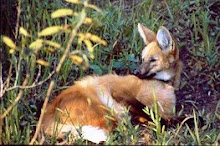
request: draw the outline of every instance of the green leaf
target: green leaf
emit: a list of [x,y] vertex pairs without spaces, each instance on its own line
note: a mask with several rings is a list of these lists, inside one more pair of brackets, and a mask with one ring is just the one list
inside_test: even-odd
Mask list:
[[128,57],[128,60],[134,62],[139,62],[139,59],[135,58],[134,54],[130,54]]
[[136,70],[138,68],[136,64],[132,63],[129,65],[129,69],[134,70]]
[[117,62],[113,62],[113,67],[117,69],[121,68],[125,68],[123,67],[125,66],[123,62],[119,61]]
[[103,72],[101,68],[100,67],[100,66],[94,64],[90,66],[91,70],[92,68],[96,74],[101,75],[103,74]]

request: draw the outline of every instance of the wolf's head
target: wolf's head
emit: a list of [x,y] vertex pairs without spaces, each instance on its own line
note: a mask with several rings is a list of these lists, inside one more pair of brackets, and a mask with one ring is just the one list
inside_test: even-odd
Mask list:
[[173,74],[169,72],[167,72],[172,66],[175,62],[175,61],[179,59],[179,53],[175,41],[172,37],[170,33],[165,27],[161,26],[156,35],[153,31],[146,27],[140,24],[138,24],[138,30],[140,35],[143,39],[146,46],[144,48],[142,52],[142,63],[138,70],[137,70],[133,73],[140,78],[144,78],[151,77],[158,79],[168,81],[166,80],[170,80],[173,76]]

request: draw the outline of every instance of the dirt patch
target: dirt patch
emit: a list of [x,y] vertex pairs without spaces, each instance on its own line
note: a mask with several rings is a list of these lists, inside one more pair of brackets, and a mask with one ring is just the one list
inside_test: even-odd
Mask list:
[[216,106],[219,100],[220,94],[220,80],[217,76],[217,78],[213,77],[213,74],[219,74],[218,68],[214,68],[210,69],[207,64],[200,60],[196,59],[197,58],[186,50],[182,50],[181,54],[182,58],[183,61],[184,59],[184,67],[181,81],[182,85],[181,89],[180,90],[176,92],[177,96],[177,109],[181,109],[182,105],[184,105],[185,109],[184,111],[187,113],[192,113],[192,109],[193,107],[198,110],[206,109],[204,110],[207,112],[214,111],[216,110]]

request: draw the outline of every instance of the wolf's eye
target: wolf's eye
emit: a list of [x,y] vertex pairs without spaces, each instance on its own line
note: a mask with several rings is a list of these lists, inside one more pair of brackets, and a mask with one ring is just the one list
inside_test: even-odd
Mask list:
[[156,60],[156,58],[152,58],[151,57],[150,62],[155,62]]

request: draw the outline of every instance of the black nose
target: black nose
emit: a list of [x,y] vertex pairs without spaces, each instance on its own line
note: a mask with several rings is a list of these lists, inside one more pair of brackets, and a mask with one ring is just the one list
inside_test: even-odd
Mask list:
[[134,70],[133,74],[137,76],[140,75],[140,70],[136,69],[137,70]]

